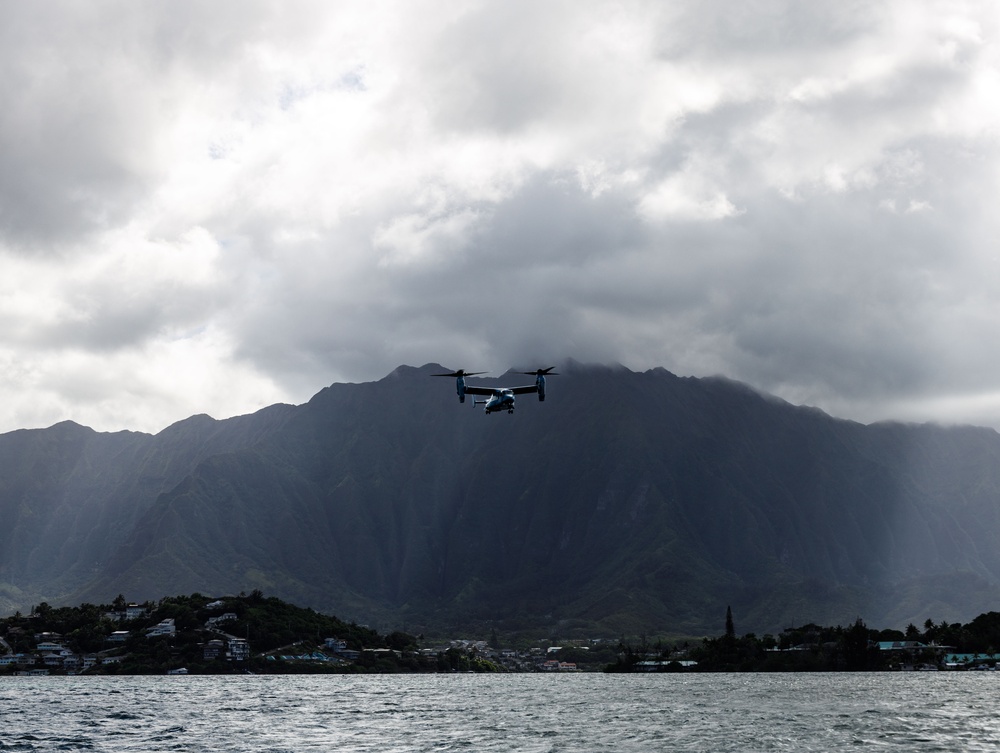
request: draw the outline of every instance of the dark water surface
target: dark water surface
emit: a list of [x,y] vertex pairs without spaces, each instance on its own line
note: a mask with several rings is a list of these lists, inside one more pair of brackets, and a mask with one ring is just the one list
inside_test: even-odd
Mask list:
[[844,750],[971,751],[1000,750],[1000,673],[921,673],[857,674],[503,675],[160,677],[0,677],[0,751],[239,751],[244,752],[385,751],[839,751]]

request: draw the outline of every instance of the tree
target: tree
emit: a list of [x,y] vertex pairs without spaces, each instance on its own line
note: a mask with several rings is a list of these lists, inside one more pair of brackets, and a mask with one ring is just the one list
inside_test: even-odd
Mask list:
[[386,646],[391,649],[399,651],[416,651],[418,648],[416,641],[413,636],[400,631],[396,631],[387,635],[385,639]]
[[873,650],[870,638],[870,633],[862,619],[858,617],[855,623],[842,633],[840,641],[844,659],[845,669],[853,671],[875,669],[877,655],[873,654]]
[[735,638],[735,630],[731,607],[727,606],[725,629],[725,635],[730,638]]

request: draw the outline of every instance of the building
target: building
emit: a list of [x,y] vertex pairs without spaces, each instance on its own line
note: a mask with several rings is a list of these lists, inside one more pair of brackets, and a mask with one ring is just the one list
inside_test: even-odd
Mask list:
[[346,641],[336,638],[327,638],[324,645],[333,652],[336,656],[349,661],[356,661],[360,656],[360,652],[356,650],[348,649]]
[[238,616],[234,613],[228,612],[218,616],[209,618],[205,623],[205,627],[209,628],[221,623],[238,620]]
[[236,662],[249,661],[250,655],[249,643],[246,639],[238,638],[230,638],[228,648],[228,658],[232,661]]
[[147,638],[150,637],[166,635],[167,636],[174,636],[176,632],[175,622],[174,618],[167,618],[158,623],[157,625],[147,629]]

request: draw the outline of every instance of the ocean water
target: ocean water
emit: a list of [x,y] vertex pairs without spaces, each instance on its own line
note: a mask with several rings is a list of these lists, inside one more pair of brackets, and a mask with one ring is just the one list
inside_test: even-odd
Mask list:
[[322,751],[434,752],[455,751],[615,751],[835,751],[864,749],[910,751],[993,751],[1000,748],[1000,673],[919,673],[859,674],[687,674],[631,675],[582,674],[325,676],[29,677],[0,678],[0,751],[194,751],[287,752]]

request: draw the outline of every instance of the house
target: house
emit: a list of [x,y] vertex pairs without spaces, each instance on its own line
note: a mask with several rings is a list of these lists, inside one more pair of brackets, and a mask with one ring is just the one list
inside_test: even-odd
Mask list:
[[919,650],[928,648],[927,644],[921,642],[910,640],[905,640],[901,641],[879,641],[877,644],[880,651],[906,651]]
[[115,631],[108,636],[107,641],[113,643],[123,643],[130,637],[130,632],[126,630],[121,630],[119,631]]
[[63,666],[63,655],[56,653],[47,653],[42,655],[42,661],[47,666]]
[[324,645],[331,650],[336,655],[344,659],[352,661],[357,660],[360,655],[359,651],[348,649],[346,641],[336,638],[327,638]]
[[126,606],[125,615],[125,620],[133,620],[145,616],[147,610],[143,606],[133,603],[131,603]]
[[223,653],[225,646],[224,642],[220,639],[213,639],[204,644],[203,649],[203,658],[207,661],[218,659]]
[[238,620],[238,616],[234,613],[228,612],[218,616],[210,618],[205,622],[205,627],[209,628],[221,623]]
[[175,622],[174,618],[167,618],[158,623],[157,625],[147,629],[147,638],[151,637],[164,635],[169,636],[174,636],[176,632]]
[[248,640],[240,638],[229,638],[228,653],[230,661],[248,661],[250,657],[250,650]]
[[488,642],[481,640],[474,641],[461,639],[462,640],[454,640],[450,642],[450,647],[459,650],[464,651],[470,655],[477,654],[486,654],[489,650]]

